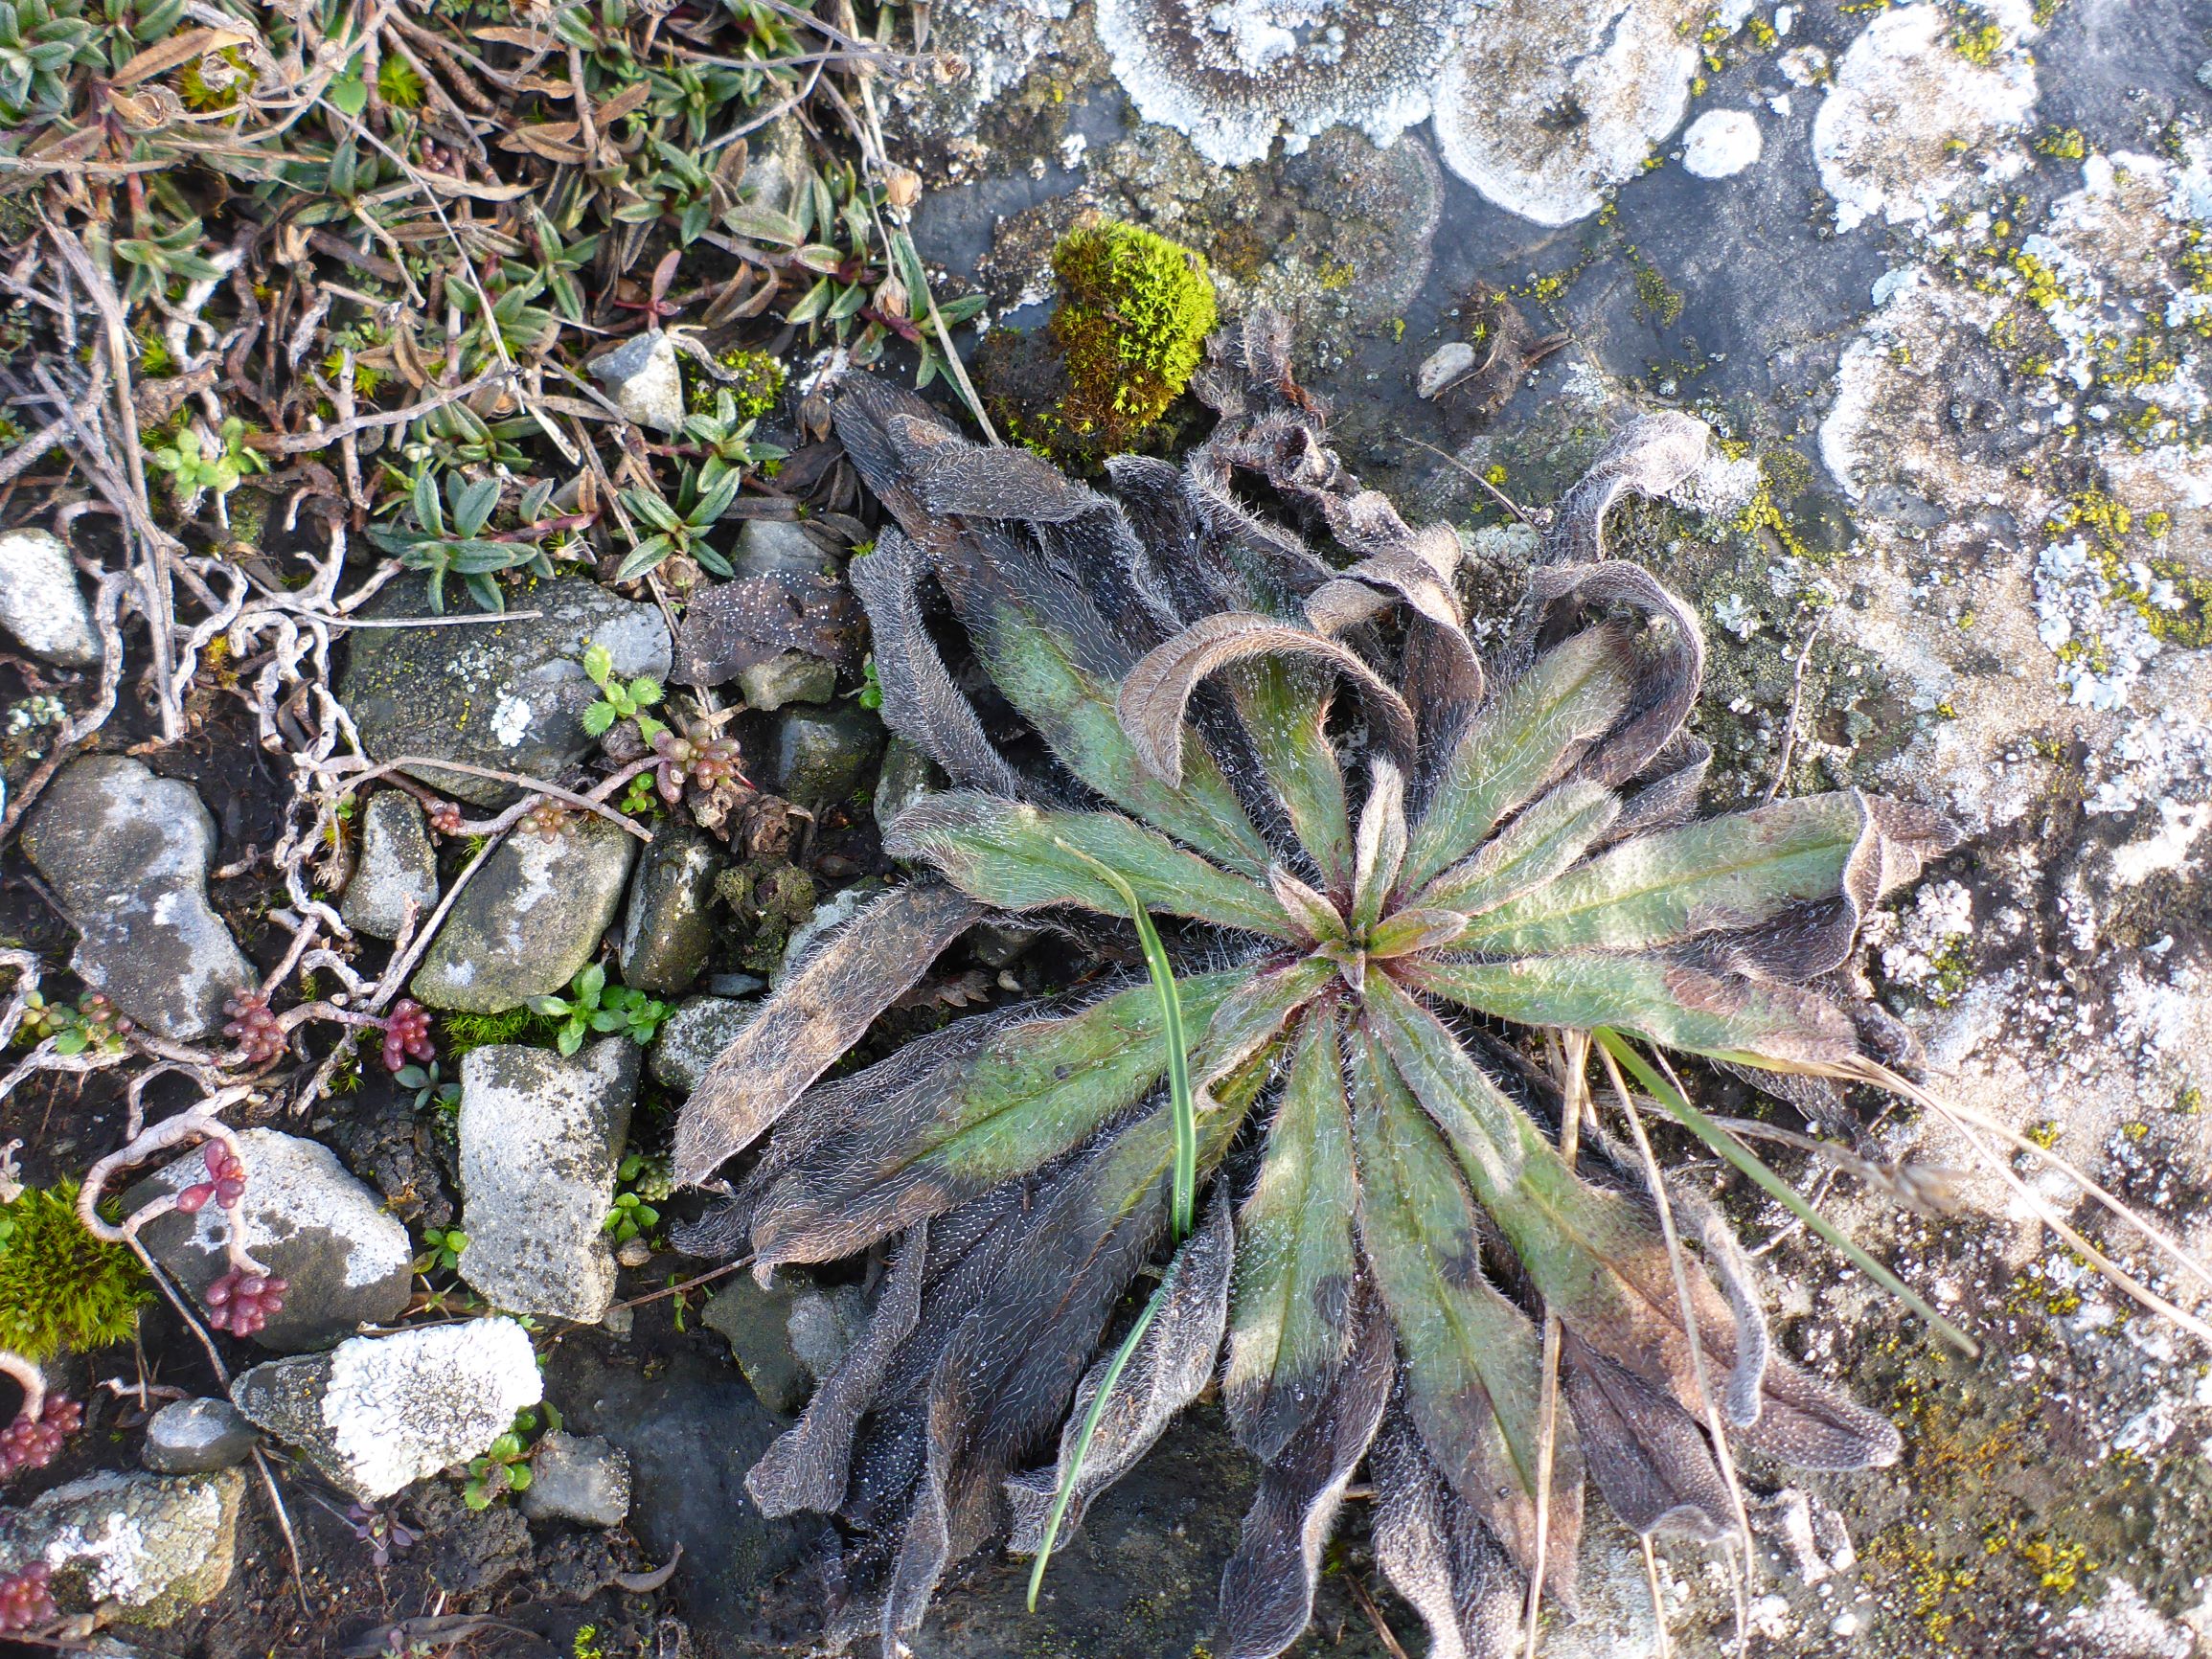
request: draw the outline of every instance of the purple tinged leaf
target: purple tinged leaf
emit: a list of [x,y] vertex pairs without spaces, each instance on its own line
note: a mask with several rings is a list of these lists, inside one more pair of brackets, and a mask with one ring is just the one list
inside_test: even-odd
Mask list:
[[1509,1659],[1518,1651],[1524,1581],[1477,1513],[1456,1494],[1429,1456],[1421,1435],[1401,1408],[1394,1406],[1375,1439],[1369,1459],[1376,1490],[1373,1538],[1377,1560],[1392,1586],[1422,1616],[1431,1637],[1427,1659]]
[[[1491,1284],[1479,1263],[1480,1220],[1449,1150],[1380,1048],[1363,1035],[1354,1035],[1350,1068],[1361,1194],[1359,1228],[1364,1254],[1397,1329],[1407,1410],[1450,1486],[1483,1519],[1523,1571],[1534,1571],[1542,1347],[1533,1321]],[[1582,1469],[1575,1437],[1562,1420],[1555,1446],[1546,1587],[1571,1604],[1582,1496]]]
[[1100,861],[1123,875],[1148,909],[1194,917],[1214,925],[1290,940],[1297,935],[1269,892],[1174,845],[1167,837],[1116,813],[1050,810],[967,790],[931,795],[901,816],[885,836],[885,849],[895,857],[927,863],[974,898],[1002,910],[1026,911],[1068,903],[1111,917],[1127,917],[1127,903],[1082,855]]
[[1352,1303],[1357,1268],[1351,1222],[1358,1198],[1334,1013],[1317,1011],[1304,1022],[1253,1185],[1238,1216],[1239,1245],[1223,1390],[1227,1417],[1241,1443],[1264,1461],[1273,1462],[1319,1406],[1352,1342]]
[[1248,611],[1206,617],[1145,656],[1125,676],[1116,701],[1121,723],[1143,766],[1172,786],[1183,778],[1184,713],[1199,681],[1229,665],[1260,656],[1286,656],[1324,662],[1350,679],[1362,697],[1380,739],[1393,753],[1411,759],[1415,739],[1413,715],[1398,693],[1351,650],[1323,636]]
[[1414,889],[1472,852],[1510,813],[1536,796],[1623,715],[1633,693],[1633,653],[1626,631],[1602,625],[1580,632],[1541,657],[1522,676],[1501,689],[1465,729],[1432,784],[1414,833],[1402,881]]
[[1359,1292],[1350,1314],[1346,1357],[1317,1387],[1304,1426],[1292,1441],[1268,1457],[1254,1501],[1243,1521],[1238,1549],[1224,1568],[1220,1584],[1220,1659],[1274,1659],[1296,1640],[1309,1624],[1324,1554],[1348,1484],[1369,1447],[1383,1413],[1396,1369],[1389,1322],[1371,1293]]
[[1231,1214],[1225,1193],[1217,1193],[1204,1224],[1177,1250],[1159,1287],[1160,1307],[1115,1381],[1087,1445],[1082,1448],[1080,1468],[1073,1468],[1083,1425],[1096,1401],[1111,1359],[1102,1357],[1078,1387],[1060,1439],[1058,1464],[1013,1477],[1003,1484],[1013,1519],[1008,1548],[1015,1554],[1033,1555],[1043,1546],[1046,1522],[1062,1484],[1072,1478],[1072,1492],[1060,1531],[1062,1537],[1079,1526],[1090,1501],[1127,1472],[1151,1449],[1175,1415],[1199,1394],[1211,1377],[1226,1317],[1234,1248]]
[[894,890],[869,906],[823,943],[709,1068],[681,1109],[673,1148],[673,1174],[679,1185],[697,1184],[779,1120],[800,1094],[851,1048],[881,1011],[921,978],[941,950],[987,912],[957,889],[919,883]]

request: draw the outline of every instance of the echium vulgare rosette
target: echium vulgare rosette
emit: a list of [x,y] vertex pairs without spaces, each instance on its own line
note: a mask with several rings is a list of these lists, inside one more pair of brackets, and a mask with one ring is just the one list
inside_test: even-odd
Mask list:
[[[1448,1653],[1498,1651],[1540,1552],[1547,1593],[1570,1605],[1585,1477],[1632,1528],[1714,1538],[1736,1528],[1709,1401],[1724,1400],[1727,1441],[1816,1470],[1890,1462],[1896,1432],[1773,1352],[1726,1232],[1709,1211],[1671,1258],[1653,1198],[1595,1123],[1572,1158],[1561,1150],[1561,1095],[1506,1028],[1599,1029],[1796,1079],[1860,1057],[1859,1019],[1811,981],[1839,966],[1863,910],[1950,838],[1931,814],[1849,791],[1695,820],[1707,748],[1681,732],[1699,687],[1703,644],[1695,617],[1641,567],[1603,557],[1599,525],[1620,492],[1671,488],[1703,453],[1705,429],[1681,416],[1635,421],[1551,515],[1518,631],[1478,655],[1454,589],[1462,545],[1449,528],[1416,530],[1343,470],[1288,367],[1284,323],[1264,312],[1217,346],[1197,385],[1221,420],[1185,466],[1120,457],[1103,495],[1018,450],[971,445],[918,399],[860,376],[839,394],[836,431],[895,523],[851,572],[871,619],[884,717],[951,778],[891,827],[890,850],[924,874],[871,905],[799,965],[692,1096],[677,1132],[678,1173],[695,1182],[766,1134],[710,1235],[770,1268],[886,1252],[872,1325],[747,1480],[764,1511],[826,1511],[839,1522],[830,1638],[900,1651],[949,1565],[1001,1535],[1033,1553],[1133,1463],[1219,1372],[1229,1424],[1265,1471],[1221,1586],[1220,1656],[1276,1655],[1306,1627],[1332,1518],[1359,1465],[1371,1470],[1377,1557]],[[854,1076],[816,1081],[961,931],[993,913],[1048,913],[1103,941],[1131,914],[1115,875],[1146,910],[1173,918],[1201,1198],[1188,1237],[1170,1233],[1178,1123],[1168,1089],[1165,1003],[1144,980],[958,1019]],[[937,590],[1001,699],[986,717],[962,693],[924,619]],[[1169,1248],[1149,1322],[1118,1371],[1101,1353],[1129,1290]],[[1237,492],[1242,482],[1350,560],[1340,568]],[[1558,1395],[1544,1395],[1544,1316],[1560,1318]]]

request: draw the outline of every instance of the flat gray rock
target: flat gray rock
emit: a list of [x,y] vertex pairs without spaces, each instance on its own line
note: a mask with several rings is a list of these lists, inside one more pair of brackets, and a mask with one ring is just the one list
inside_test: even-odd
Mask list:
[[356,932],[386,941],[396,939],[404,924],[410,901],[415,905],[418,924],[431,913],[440,898],[437,858],[422,806],[399,789],[383,789],[372,794],[363,809],[359,858],[340,900],[340,917]]
[[225,999],[256,978],[225,924],[208,903],[205,885],[217,843],[213,821],[190,784],[159,778],[134,758],[95,754],[73,761],[57,774],[23,827],[22,848],[58,897],[65,914],[80,935],[71,965],[89,986],[107,994],[124,1015],[159,1035],[186,1043],[199,1039],[220,1021]]
[[0,624],[33,655],[65,668],[87,669],[99,666],[103,650],[65,543],[47,529],[25,528],[0,534]]
[[[374,1191],[347,1171],[333,1152],[318,1143],[260,1126],[240,1132],[248,1176],[242,1205],[246,1249],[288,1285],[283,1306],[253,1339],[265,1348],[285,1353],[329,1347],[366,1324],[391,1324],[402,1315],[410,1299],[413,1247],[409,1235]],[[231,1223],[220,1207],[211,1202],[194,1216],[171,1212],[145,1225],[140,1236],[152,1255],[197,1300],[226,1268],[225,1244]],[[160,1193],[175,1192],[208,1178],[203,1154],[197,1148],[135,1186],[124,1197],[128,1211]]]
[[[338,684],[339,695],[356,722],[364,747],[379,762],[408,755],[454,761],[547,779],[586,755],[596,742],[582,726],[582,713],[600,695],[581,666],[585,648],[596,644],[608,650],[617,675],[666,678],[672,663],[670,636],[657,609],[624,600],[580,577],[536,582],[522,608],[541,615],[449,626],[352,630],[350,659]],[[499,805],[514,797],[511,785],[426,766],[418,774],[432,786],[479,805]],[[423,580],[407,577],[385,587],[363,611],[378,620],[429,614]]]
[[704,1309],[703,1323],[728,1340],[735,1360],[761,1405],[784,1417],[797,1413],[806,1403],[811,1389],[811,1376],[794,1350],[787,1327],[793,1293],[780,1281],[774,1288],[763,1289],[748,1273],[734,1275]]
[[216,1598],[229,1582],[236,1563],[238,1524],[246,1487],[241,1473],[226,1470],[173,1480],[140,1471],[105,1471],[49,1489],[21,1510],[0,1511],[0,1574],[11,1574],[34,1560],[53,1568],[57,1602],[64,1612],[92,1612],[96,1622],[163,1627]]
[[795,520],[747,519],[741,528],[730,560],[737,578],[775,575],[835,575],[837,563],[819,541]]
[[676,347],[664,331],[653,330],[638,335],[588,365],[627,420],[670,434],[681,428],[685,419],[684,390]]
[[688,990],[705,966],[715,936],[710,915],[715,878],[724,861],[718,844],[684,820],[673,816],[662,820],[641,859],[631,886],[620,958],[623,984],[659,994],[676,994]]
[[660,1028],[649,1054],[649,1066],[653,1077],[668,1087],[688,1095],[704,1072],[759,1011],[759,1001],[702,995],[684,1002]]
[[349,1494],[368,1502],[387,1497],[414,1482],[485,1452],[520,1411],[542,1399],[542,1380],[529,1336],[513,1319],[494,1317],[414,1328],[388,1335],[353,1337],[327,1355],[295,1356],[256,1366],[232,1381],[231,1400],[249,1420],[302,1451],[320,1472]]
[[140,1458],[148,1470],[164,1476],[207,1473],[243,1464],[260,1439],[257,1430],[228,1399],[202,1398],[171,1401],[158,1410],[148,1422]]
[[458,1128],[467,1247],[458,1265],[462,1277],[491,1303],[509,1310],[596,1324],[612,1301],[617,1267],[603,1226],[612,1207],[616,1172],[638,1080],[640,1050],[625,1036],[600,1040],[568,1059],[546,1048],[494,1044],[470,1051],[462,1061],[463,1093]]
[[740,670],[737,681],[748,706],[770,713],[788,704],[827,704],[834,698],[837,674],[835,663],[800,651],[787,649],[762,663]]
[[927,755],[906,739],[893,735],[885,747],[873,802],[874,815],[879,829],[886,830],[927,794],[950,787],[948,779]]
[[822,708],[796,706],[785,709],[779,717],[776,740],[776,788],[787,799],[813,805],[845,800],[855,792],[884,743],[885,731],[877,716],[854,703]]
[[562,1520],[597,1528],[619,1527],[628,1515],[631,1500],[631,1469],[628,1455],[600,1435],[578,1437],[558,1430],[544,1434],[535,1445],[531,1461],[532,1482],[519,1498],[524,1514],[532,1520]]
[[616,916],[638,842],[619,827],[596,815],[579,814],[549,838],[524,826],[507,837],[458,898],[411,982],[412,995],[430,1008],[498,1013],[523,1005],[530,997],[560,991],[592,957]]

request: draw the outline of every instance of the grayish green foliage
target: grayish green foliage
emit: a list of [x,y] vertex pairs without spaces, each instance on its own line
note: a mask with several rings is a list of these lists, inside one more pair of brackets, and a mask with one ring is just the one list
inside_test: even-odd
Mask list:
[[[678,1173],[694,1182],[765,1135],[721,1225],[759,1265],[893,1252],[874,1328],[749,1479],[764,1511],[826,1510],[844,1529],[831,1640],[897,1653],[951,1562],[1001,1536],[1033,1551],[1135,1462],[1220,1363],[1229,1423],[1265,1470],[1222,1590],[1220,1653],[1277,1655],[1304,1629],[1335,1507],[1364,1459],[1377,1485],[1377,1554],[1446,1655],[1497,1652],[1536,1558],[1543,1313],[1562,1321],[1563,1381],[1548,1498],[1547,1592],[1571,1604],[1585,1475],[1632,1527],[1712,1537],[1728,1523],[1698,1375],[1724,1384],[1731,1439],[1802,1466],[1847,1470],[1894,1458],[1895,1431],[1773,1353],[1745,1270],[1716,1215],[1696,1212],[1687,1318],[1651,1203],[1602,1135],[1573,1162],[1556,1145],[1557,1098],[1454,1023],[1458,1010],[1528,1027],[1600,1027],[1760,1073],[1819,1069],[1859,1056],[1849,1011],[1810,982],[1841,964],[1862,913],[1950,840],[1932,815],[1848,791],[1695,821],[1706,750],[1680,733],[1703,670],[1697,619],[1644,570],[1603,557],[1600,517],[1621,489],[1659,489],[1698,462],[1702,429],[1676,416],[1630,424],[1559,511],[1520,628],[1488,663],[1477,657],[1454,594],[1460,545],[1448,529],[1414,530],[1343,469],[1288,367],[1283,321],[1265,312],[1217,347],[1197,386],[1221,420],[1182,469],[1124,458],[1102,496],[1018,452],[972,447],[921,403],[874,380],[849,380],[835,411],[845,448],[899,524],[853,572],[872,623],[886,722],[939,761],[956,784],[892,827],[890,849],[927,873],[824,943],[690,1100],[679,1133]],[[969,1016],[848,1079],[815,1080],[962,928],[991,910],[1124,920],[1132,898],[1176,929],[1204,1226],[1178,1245],[1140,1319],[1120,1310],[1167,1235],[1178,1156],[1159,1000],[1150,985]],[[1023,761],[993,744],[921,617],[933,587],[980,665],[1051,758]],[[1249,505],[1256,485],[1329,534],[1334,561]]]

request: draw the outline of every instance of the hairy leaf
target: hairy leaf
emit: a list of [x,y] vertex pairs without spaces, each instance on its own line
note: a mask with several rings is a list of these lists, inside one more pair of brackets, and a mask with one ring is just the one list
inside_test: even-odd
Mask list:
[[1394,1405],[1376,1437],[1369,1459],[1377,1492],[1373,1537],[1377,1560],[1394,1588],[1422,1616],[1431,1637],[1427,1659],[1509,1659],[1519,1648],[1522,1581],[1501,1546],[1470,1505],[1459,1497],[1431,1459],[1421,1435],[1401,1406]]
[[1847,870],[1873,865],[1871,887],[1879,894],[1882,839],[1879,821],[1860,793],[1848,791],[1797,799],[1629,841],[1586,865],[1476,918],[1463,943],[1499,955],[1534,955],[1584,947],[1644,949],[1713,931],[1752,927],[1792,905],[1836,898],[1844,892]]
[[1226,1316],[1233,1254],[1233,1227],[1225,1194],[1217,1194],[1204,1224],[1177,1251],[1158,1290],[1160,1307],[1116,1377],[1078,1463],[1080,1435],[1106,1384],[1106,1360],[1094,1365],[1079,1386],[1060,1437],[1057,1466],[1015,1476],[1004,1484],[1013,1517],[1009,1548],[1015,1554],[1037,1554],[1046,1543],[1046,1522],[1063,1485],[1071,1494],[1060,1522],[1063,1533],[1080,1525],[1090,1501],[1129,1470],[1154,1444],[1175,1414],[1196,1398],[1211,1377]]
[[931,795],[901,817],[885,836],[885,850],[898,858],[927,862],[965,893],[998,909],[1023,911],[1068,903],[1105,915],[1127,916],[1127,907],[1119,894],[1081,854],[1106,864],[1124,876],[1147,909],[1193,917],[1214,925],[1292,939],[1296,933],[1272,895],[1253,881],[1221,871],[1160,834],[1115,813],[1047,810],[993,796],[958,790]]
[[1280,656],[1323,662],[1347,677],[1361,695],[1381,742],[1407,761],[1415,750],[1413,715],[1397,693],[1351,650],[1323,636],[1256,613],[1226,613],[1205,618],[1148,654],[1127,672],[1116,700],[1121,721],[1141,761],[1153,775],[1173,786],[1182,780],[1184,715],[1199,680],[1231,665],[1257,657]]
[[1223,1391],[1227,1416],[1240,1443],[1264,1461],[1273,1461],[1316,1409],[1352,1342],[1351,1308],[1357,1267],[1352,1228],[1357,1192],[1334,1018],[1317,1013],[1304,1024],[1250,1194],[1238,1215],[1239,1245]]
[[1627,634],[1615,626],[1585,629],[1538,660],[1521,677],[1500,691],[1468,726],[1434,783],[1420,823],[1415,827],[1402,881],[1415,889],[1478,847],[1507,815],[1540,791],[1588,741],[1610,728],[1628,707],[1634,689],[1632,651]]
[[885,527],[873,553],[853,559],[847,575],[868,616],[885,724],[929,755],[957,784],[1009,797],[1024,794],[1024,784],[986,735],[973,709],[955,685],[923,622],[917,588],[922,563],[918,549],[895,528]]
[[[1377,1045],[1361,1034],[1352,1043],[1354,1127],[1362,1196],[1359,1218],[1362,1249],[1398,1330],[1408,1412],[1453,1489],[1481,1515],[1518,1565],[1534,1571],[1542,1346],[1531,1319],[1489,1283],[1478,1259],[1482,1225],[1449,1150]],[[1573,1434],[1557,1437],[1546,1586],[1571,1601],[1583,1475]]]
[[913,1331],[919,1319],[928,1236],[927,1223],[917,1225],[900,1245],[866,1329],[817,1390],[797,1425],[780,1437],[745,1476],[746,1489],[764,1515],[773,1518],[803,1511],[832,1511],[844,1499],[855,1429],[882,1385],[898,1349]]
[[895,890],[865,908],[822,944],[710,1067],[685,1103],[678,1120],[673,1151],[674,1176],[680,1184],[697,1184],[781,1118],[797,1097],[855,1043],[880,1011],[923,976],[939,952],[987,912],[957,889],[919,883]]
[[[1482,1209],[1502,1230],[1539,1294],[1583,1340],[1695,1411],[1701,1407],[1698,1381],[1663,1237],[1650,1213],[1625,1194],[1594,1188],[1575,1175],[1528,1117],[1471,1060],[1448,1028],[1380,975],[1371,979],[1364,1022],[1420,1104],[1443,1131]],[[1888,1420],[1837,1396],[1778,1358],[1764,1376],[1761,1420],[1741,1435],[1743,1442],[1805,1467],[1836,1469],[1878,1466],[1895,1460],[1900,1441]],[[1734,1367],[1736,1327],[1729,1308],[1699,1267],[1691,1269],[1694,1328],[1716,1378]]]
[[1458,910],[1470,916],[1480,916],[1520,895],[1541,888],[1584,856],[1616,822],[1620,814],[1619,799],[1611,790],[1589,781],[1571,781],[1548,791],[1524,808],[1471,857],[1434,877],[1412,902]]
[[1304,1426],[1295,1439],[1268,1457],[1252,1506],[1244,1518],[1238,1549],[1224,1568],[1221,1582],[1220,1652],[1223,1659],[1273,1659],[1295,1641],[1310,1620],[1323,1556],[1346,1489],[1374,1437],[1396,1372],[1389,1321],[1371,1293],[1361,1293],[1350,1315],[1350,1338],[1345,1358],[1318,1388]]
[[[943,1212],[1080,1146],[1103,1125],[1156,1088],[1166,1066],[1161,1005],[1149,984],[1138,984],[1070,1014],[1009,1022],[979,1015],[989,1034],[982,1043],[900,1087],[897,1079],[855,1094],[864,1115],[836,1126],[778,1170],[753,1211],[752,1240],[759,1262],[828,1261],[855,1253],[903,1226]],[[1244,976],[1221,974],[1183,979],[1178,989],[1185,1014],[1201,1028]]]
[[1312,665],[1272,657],[1257,657],[1230,667],[1222,675],[1237,714],[1247,730],[1272,790],[1280,800],[1294,833],[1327,887],[1349,892],[1352,880],[1352,844],[1343,776],[1326,727],[1333,677]]
[[1568,1333],[1562,1342],[1562,1389],[1578,1428],[1591,1480],[1622,1522],[1640,1534],[1685,1536],[1709,1543],[1733,1531],[1732,1508],[1725,1485],[1698,1422],[1676,1401]]
[[1397,879],[1408,849],[1408,832],[1404,810],[1404,781],[1402,772],[1388,760],[1377,760],[1371,767],[1370,794],[1362,809],[1355,853],[1355,892],[1351,923],[1355,937],[1364,937],[1381,915],[1388,896]]
[[1815,991],[1732,974],[1719,974],[1661,956],[1577,952],[1494,963],[1426,959],[1406,965],[1406,982],[1473,1011],[1525,1024],[1581,1028],[1612,1025],[1668,1047],[1747,1063],[1840,1063],[1860,1054],[1856,1029],[1840,1008]]

